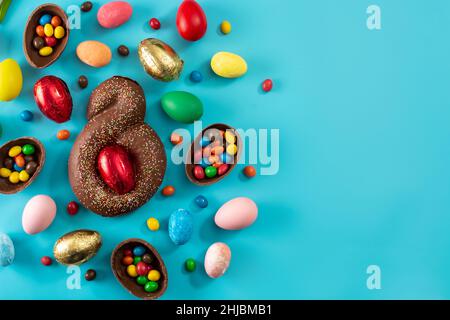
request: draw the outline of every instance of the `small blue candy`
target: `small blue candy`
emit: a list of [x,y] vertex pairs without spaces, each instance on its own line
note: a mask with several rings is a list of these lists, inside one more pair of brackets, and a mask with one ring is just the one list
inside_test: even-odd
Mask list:
[[43,15],[40,19],[39,22],[40,25],[45,26],[45,24],[50,24],[51,22],[52,16],[48,14]]
[[204,168],[205,168],[211,165],[211,162],[205,157],[203,158],[202,159],[200,165],[201,166]]
[[190,79],[192,82],[197,83],[201,82],[203,79],[203,78],[202,74],[198,71],[192,71],[190,75]]
[[33,120],[33,114],[32,112],[28,110],[23,110],[25,111],[21,112],[20,116],[22,120],[28,122]]
[[202,208],[206,208],[208,205],[208,200],[202,195],[200,195],[195,198],[195,203],[196,203],[198,207]]
[[20,172],[24,169],[23,168],[18,166],[17,164],[14,164],[14,170]]
[[209,138],[204,136],[203,136],[201,140],[199,142],[201,147],[205,147],[209,145],[211,142]]
[[136,246],[133,250],[134,257],[135,256],[140,256],[145,255],[143,254],[147,251],[146,250],[143,246]]

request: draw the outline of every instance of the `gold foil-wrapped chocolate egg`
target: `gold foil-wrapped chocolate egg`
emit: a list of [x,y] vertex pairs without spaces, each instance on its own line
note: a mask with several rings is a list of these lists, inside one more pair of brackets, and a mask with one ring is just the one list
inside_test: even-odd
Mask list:
[[98,232],[89,230],[77,230],[66,234],[59,238],[55,243],[53,251],[55,259],[60,263],[66,265],[79,265],[91,259],[99,250],[102,244],[102,240],[101,236]]
[[139,45],[138,52],[141,63],[147,73],[157,80],[167,82],[178,79],[183,69],[183,61],[171,47],[165,43],[157,39],[149,38],[142,41]]

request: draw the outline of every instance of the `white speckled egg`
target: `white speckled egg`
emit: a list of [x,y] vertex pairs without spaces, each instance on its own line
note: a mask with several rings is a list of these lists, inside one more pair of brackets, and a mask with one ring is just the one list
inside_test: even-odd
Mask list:
[[0,266],[6,266],[11,265],[13,261],[15,256],[15,251],[13,243],[11,239],[7,234],[3,233],[0,232]]
[[254,201],[248,198],[244,197],[239,197],[231,200],[222,205],[217,212],[215,216],[215,221],[216,225],[223,229],[228,230],[239,230],[247,227],[253,224],[257,218],[258,214],[258,208]]
[[206,253],[204,263],[205,270],[209,277],[213,278],[217,278],[221,276],[225,273],[229,266],[231,258],[231,251],[229,247],[224,243],[216,242],[209,247]]
[[22,225],[25,232],[30,235],[38,233],[48,228],[53,221],[56,215],[57,208],[55,203],[53,199],[46,195],[37,195],[30,199],[27,203],[23,211],[22,220]]

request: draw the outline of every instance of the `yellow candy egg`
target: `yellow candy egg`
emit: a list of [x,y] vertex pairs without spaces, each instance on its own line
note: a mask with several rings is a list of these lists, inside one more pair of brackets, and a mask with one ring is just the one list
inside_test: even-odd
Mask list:
[[29,180],[29,174],[24,170],[22,170],[19,174],[19,180],[23,182],[25,182]]
[[226,52],[218,52],[212,57],[211,62],[211,67],[214,72],[218,75],[225,78],[237,78],[243,75],[247,72],[247,63],[243,58],[238,55],[232,53]]
[[224,135],[227,142],[231,144],[234,144],[236,139],[235,135],[231,132],[230,131],[226,131]]
[[148,280],[153,281],[158,281],[161,277],[160,272],[157,270],[151,270],[148,275]]
[[61,26],[57,26],[54,30],[54,35],[56,39],[60,39],[64,37],[65,33],[65,29]]
[[231,144],[227,146],[226,151],[227,153],[231,155],[235,155],[237,152],[237,146],[235,144]]
[[13,158],[14,157],[18,155],[22,152],[22,148],[19,146],[15,146],[11,148],[8,153],[9,157]]
[[47,46],[45,47],[44,47],[39,50],[39,54],[42,56],[48,56],[53,53],[53,51],[52,47]]
[[221,32],[224,34],[228,34],[230,33],[232,28],[230,22],[225,20],[225,21],[222,22],[220,26]]
[[148,228],[152,231],[156,231],[159,230],[160,224],[159,226],[159,221],[155,218],[152,217],[147,220],[147,224]]
[[1,168],[0,171],[0,176],[3,178],[8,178],[11,174],[11,170],[10,170],[7,168]]
[[137,272],[136,267],[135,265],[129,265],[127,268],[127,272],[129,276],[133,277],[137,277],[138,276]]
[[16,184],[20,181],[19,176],[19,172],[15,171],[11,173],[9,177],[9,181],[14,184]]
[[45,24],[44,28],[44,32],[45,36],[49,37],[53,36],[54,30],[53,26],[50,24]]
[[6,59],[0,63],[0,101],[10,101],[16,98],[20,93],[22,88],[23,80],[22,72],[19,65],[15,60],[11,59]]

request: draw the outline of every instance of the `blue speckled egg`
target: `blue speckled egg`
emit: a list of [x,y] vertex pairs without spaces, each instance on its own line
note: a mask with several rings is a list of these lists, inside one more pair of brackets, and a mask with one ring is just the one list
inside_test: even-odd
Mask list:
[[193,220],[192,216],[188,210],[182,209],[178,209],[171,214],[169,221],[168,227],[169,235],[172,241],[177,245],[182,245],[188,242],[191,237],[193,230]]
[[8,235],[4,233],[0,233],[0,266],[6,266],[11,265],[13,261],[15,256],[15,251],[14,246],[12,241]]

